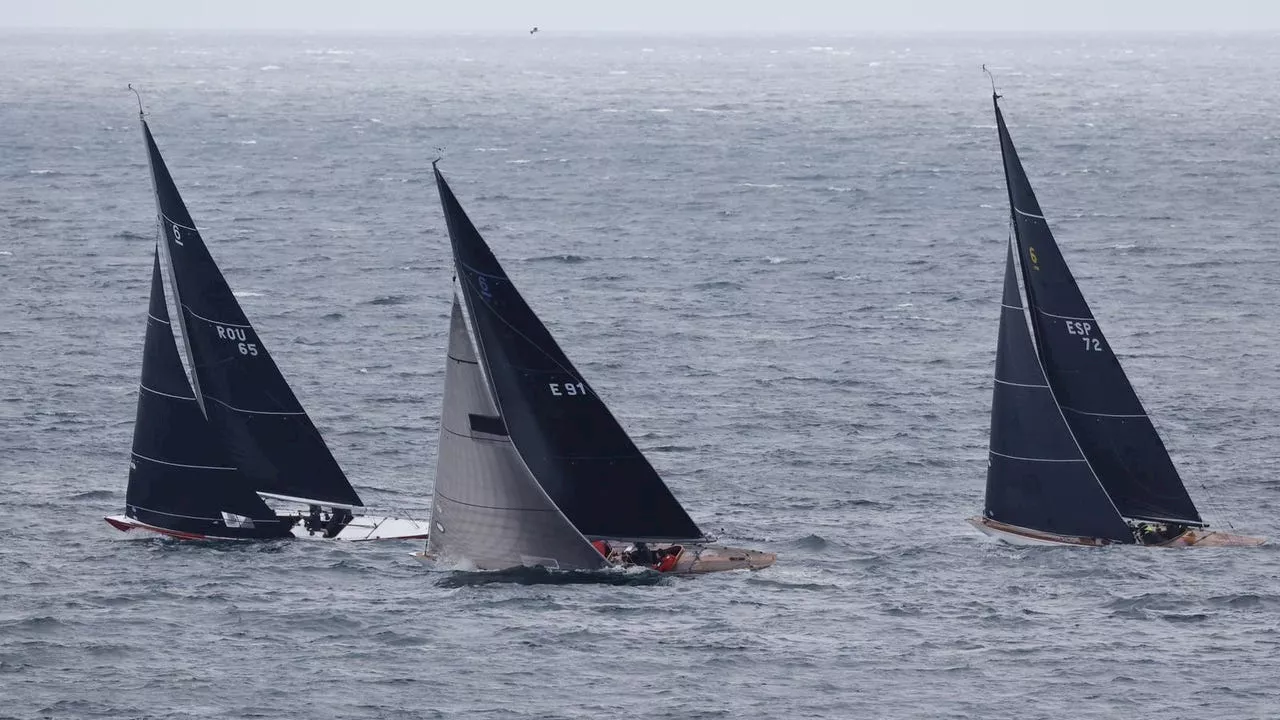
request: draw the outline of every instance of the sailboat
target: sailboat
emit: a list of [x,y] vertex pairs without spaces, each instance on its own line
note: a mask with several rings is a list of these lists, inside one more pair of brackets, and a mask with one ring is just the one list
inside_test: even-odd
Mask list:
[[697,526],[584,377],[580,374],[517,290],[433,163],[433,168],[452,246],[456,284],[452,307],[431,528],[422,560],[451,559],[486,571],[533,565],[556,569],[593,570],[619,565],[638,565],[678,574],[767,567],[777,559],[773,553],[716,546]]
[[[969,520],[981,532],[1015,544],[1189,546],[1254,546],[1264,540],[1209,529],[1189,495],[1159,435],[1084,298],[1055,241],[1013,145],[999,105],[1000,96],[992,92],[1010,205],[1011,233],[1007,253],[997,350],[984,515]],[[1020,269],[1026,304],[1021,299],[1016,271]]]
[[[429,525],[417,520],[366,515],[362,502],[245,315],[194,224],[157,147],[140,106],[140,116],[157,204],[162,251],[156,254],[133,454],[125,514],[106,518],[114,527],[127,531],[139,528],[183,538],[323,537],[356,540],[425,538]],[[172,321],[166,308],[160,266],[166,264],[176,311]],[[266,509],[265,498],[306,508],[278,515]],[[175,319],[191,371],[183,369],[171,327]]]

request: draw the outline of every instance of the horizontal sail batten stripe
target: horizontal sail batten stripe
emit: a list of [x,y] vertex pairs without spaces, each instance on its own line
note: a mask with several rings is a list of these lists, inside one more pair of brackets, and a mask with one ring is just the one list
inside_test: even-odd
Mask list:
[[1097,322],[1095,318],[1091,317],[1082,317],[1061,315],[1050,313],[1039,308],[1035,308],[1036,312],[1042,315],[1058,319],[1078,321],[1082,321]]
[[246,414],[265,415],[290,416],[304,416],[307,414],[303,411],[265,411],[244,409],[233,406],[211,395],[205,394],[204,397],[217,403],[233,411]]
[[1019,383],[1003,380],[999,378],[994,378],[995,382],[1000,384],[1018,387],[1029,388],[1039,388],[1046,389],[1050,386],[1046,384],[1031,384]]
[[1020,311],[1024,310],[1023,306],[1017,305],[1018,306],[1001,303],[1002,308],[1007,309]]
[[[127,507],[151,513],[174,517],[196,520],[203,520],[218,523],[223,523],[223,517],[214,518],[199,516],[193,516],[162,511],[144,507],[134,504],[128,504]],[[250,518],[254,524],[272,522],[283,522],[277,518],[269,519]]]
[[558,511],[553,508],[536,508],[514,507],[500,507],[470,503],[455,499],[441,493],[437,490],[436,495],[443,499],[456,504],[483,509],[510,512],[522,512],[553,513]]
[[194,401],[197,399],[193,396],[184,396],[171,394],[159,391],[149,387],[143,384],[139,384],[139,388],[153,394],[180,400],[190,401]]
[[468,360],[448,355],[448,359],[461,363],[476,365],[478,365],[478,361],[472,360]]
[[242,324],[215,320],[204,317],[196,313],[187,305],[183,303],[183,309],[192,316],[198,319],[211,324],[248,329],[252,330],[252,326],[247,324]]
[[1065,406],[1061,406],[1063,410],[1082,415],[1098,417],[1125,418],[1144,418],[1149,416],[1146,413],[1132,414],[1120,414],[1089,412]]
[[490,278],[502,280],[508,280],[507,276],[488,273],[477,269],[470,266],[465,263],[459,262],[460,265],[466,269],[476,274]]
[[1042,215],[1026,212],[1020,209],[1015,207],[1014,210],[1016,213],[1025,217],[1033,218],[1043,220],[1045,220],[1044,216]]
[[202,469],[222,471],[233,471],[238,469],[234,467],[212,466],[185,464],[166,461],[153,458],[143,455],[135,451],[130,453],[135,457],[151,462],[171,466],[192,469]]
[[197,228],[182,224],[173,220],[163,213],[160,213],[160,216],[167,222],[171,225],[175,225],[181,228],[194,231],[195,232],[199,232],[199,229]]
[[993,450],[989,450],[990,454],[1013,460],[1033,462],[1068,463],[1083,463],[1087,462],[1084,458],[1068,459],[1033,458],[1016,456],[1004,454]]
[[171,324],[169,320],[162,319],[148,313],[149,320],[150,319],[160,323],[167,325]]

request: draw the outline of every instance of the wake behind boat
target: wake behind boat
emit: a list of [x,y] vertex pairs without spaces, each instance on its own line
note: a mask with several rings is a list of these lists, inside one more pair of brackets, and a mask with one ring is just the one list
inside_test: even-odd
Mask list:
[[[1010,204],[1011,235],[1007,252],[993,394],[988,470],[984,516],[969,520],[982,533],[1019,545],[1257,546],[1264,540],[1208,529],[1191,499],[1165,447],[1065,263],[1016,153],[998,102],[999,96],[992,92]],[[1027,301],[1024,308],[1016,275],[1019,268]]]
[[[161,240],[153,262],[151,297],[125,513],[105,519],[121,531],[140,529],[184,539],[261,539],[287,537],[352,539],[422,539],[429,525],[420,521],[366,515],[361,501],[235,299],[188,212],[158,150],[140,106],[140,117],[157,204]],[[176,313],[169,316],[161,265],[167,268]],[[184,369],[173,331],[174,319],[192,371]],[[278,513],[268,507],[263,498],[294,505],[300,509]]]
[[617,565],[643,566],[677,574],[767,567],[775,561],[775,554],[716,546],[703,534],[516,289],[456,199],[441,173],[434,171],[452,246],[457,286],[452,308],[431,529],[423,559],[459,560],[489,571],[524,565],[591,571]]

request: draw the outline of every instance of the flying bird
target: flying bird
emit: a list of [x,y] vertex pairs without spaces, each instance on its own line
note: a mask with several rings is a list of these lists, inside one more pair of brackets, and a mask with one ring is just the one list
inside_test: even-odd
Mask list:
[[536,26],[531,29],[529,34],[532,35],[538,32],[539,28]]

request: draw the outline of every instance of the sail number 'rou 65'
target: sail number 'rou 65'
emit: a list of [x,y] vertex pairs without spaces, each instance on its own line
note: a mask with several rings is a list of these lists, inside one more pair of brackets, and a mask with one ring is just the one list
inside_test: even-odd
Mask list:
[[1066,320],[1065,323],[1068,333],[1072,335],[1080,336],[1087,351],[1101,351],[1102,347],[1099,339],[1089,336],[1094,326],[1090,322],[1070,320]]
[[557,396],[585,396],[587,392],[583,383],[570,383],[550,383],[549,387],[552,395]]
[[251,342],[246,342],[247,338],[247,334],[244,328],[235,328],[216,325],[216,332],[220,338],[237,344],[238,351],[243,355],[257,356],[259,354],[255,343]]

